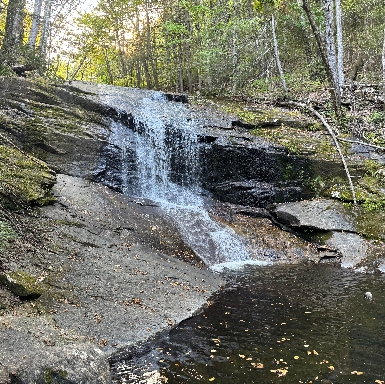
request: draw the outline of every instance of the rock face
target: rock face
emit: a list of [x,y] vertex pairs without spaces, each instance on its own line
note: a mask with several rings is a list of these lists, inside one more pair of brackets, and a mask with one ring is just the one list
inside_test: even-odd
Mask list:
[[322,231],[336,231],[355,232],[356,230],[355,221],[348,210],[341,203],[331,200],[311,200],[309,201],[303,201],[276,205],[274,212],[278,220],[289,227],[301,229],[316,229]]
[[332,259],[336,258],[340,260],[342,266],[348,268],[358,267],[367,259],[384,252],[385,248],[383,243],[377,243],[362,236],[358,228],[357,213],[344,207],[341,203],[331,200],[320,200],[305,201],[295,202],[277,205],[272,212],[280,223],[300,233],[308,239],[314,242],[327,247],[326,257]]
[[98,348],[89,343],[79,344],[78,345],[64,346],[58,348],[50,345],[45,351],[39,351],[39,354],[31,358],[24,359],[23,363],[18,366],[14,371],[10,372],[9,378],[11,383],[26,384],[36,383],[43,384],[79,384],[84,383],[107,384],[111,384],[111,376],[109,372],[109,365],[103,352]]
[[[204,187],[213,193],[214,197],[222,201],[249,206],[265,206],[269,204],[287,201],[295,201],[308,197],[309,193],[303,184],[303,179],[309,175],[309,165],[305,159],[297,158],[288,154],[287,150],[282,147],[274,146],[245,134],[238,137],[233,133],[214,141],[211,145],[207,144],[202,148],[202,177]],[[301,175],[300,179],[296,175]]]

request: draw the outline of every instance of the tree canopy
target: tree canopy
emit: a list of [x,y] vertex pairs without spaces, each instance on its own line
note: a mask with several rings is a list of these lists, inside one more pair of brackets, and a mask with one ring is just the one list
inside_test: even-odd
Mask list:
[[[287,85],[288,92],[295,92],[303,86],[312,87],[327,80],[332,88],[337,89],[339,80],[330,76],[327,63],[339,65],[339,78],[346,78],[347,82],[358,79],[369,82],[381,82],[383,75],[381,60],[383,55],[385,19],[382,0],[168,0],[100,0],[95,8],[89,10],[78,0],[37,0],[27,8],[25,0],[8,0],[0,6],[1,71],[21,65],[36,69],[45,75],[65,80],[81,79],[118,85],[205,93],[214,95],[228,93],[236,94],[249,93],[254,94],[262,90],[275,89],[283,94],[282,84]],[[323,49],[328,58],[321,58]]]

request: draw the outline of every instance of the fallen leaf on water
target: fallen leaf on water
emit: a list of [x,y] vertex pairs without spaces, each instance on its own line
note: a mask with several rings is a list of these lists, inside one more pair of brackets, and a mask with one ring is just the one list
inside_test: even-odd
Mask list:
[[294,356],[294,359],[298,360],[299,358],[299,356]]
[[239,357],[244,358],[245,358],[245,355],[243,355],[239,354]]
[[215,380],[216,379],[213,377],[208,380],[211,382]]
[[380,380],[376,380],[375,383],[378,384],[385,384],[385,381]]
[[317,351],[315,350],[313,350],[313,354],[315,355],[319,355]]
[[258,369],[263,369],[264,367],[265,366],[261,363],[251,363],[252,366]]
[[333,371],[335,369],[334,366],[332,366],[332,365],[328,367],[329,369]]
[[363,373],[363,372],[356,371],[352,371],[351,374],[360,375],[364,374]]
[[313,353],[311,351],[307,351],[307,354],[310,355]]
[[275,370],[270,370],[270,372],[275,373],[279,374],[278,375],[278,377],[281,377],[286,375],[288,371],[287,369],[277,369]]

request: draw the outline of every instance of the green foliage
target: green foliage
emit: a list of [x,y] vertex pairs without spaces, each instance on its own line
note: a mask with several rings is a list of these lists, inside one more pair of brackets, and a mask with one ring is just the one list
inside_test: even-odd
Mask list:
[[9,223],[5,221],[0,221],[0,251],[4,251],[9,245],[9,242],[16,239],[18,236]]
[[373,112],[371,116],[370,117],[370,122],[374,123],[375,124],[380,124],[385,123],[385,112],[383,111],[379,112]]

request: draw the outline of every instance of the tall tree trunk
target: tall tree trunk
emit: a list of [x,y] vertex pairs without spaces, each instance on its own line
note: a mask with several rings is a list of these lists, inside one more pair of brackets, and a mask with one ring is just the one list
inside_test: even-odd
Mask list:
[[318,48],[320,52],[321,58],[324,65],[327,76],[330,86],[330,92],[334,111],[338,120],[342,116],[341,101],[338,83],[336,84],[336,79],[335,74],[332,69],[327,52],[326,45],[316,24],[309,4],[308,0],[302,0],[302,6],[307,16],[317,43]]
[[322,0],[322,4],[324,9],[325,19],[325,41],[327,57],[334,81],[334,86],[339,88],[339,82],[337,64],[337,59],[335,41],[335,30],[334,25],[335,21],[334,12],[334,0]]
[[[383,92],[384,104],[385,102],[385,28],[384,31],[384,36],[383,47],[382,56],[383,74]],[[384,110],[385,108],[385,103],[384,105]]]
[[44,15],[42,28],[39,46],[39,52],[42,60],[46,60],[47,58],[47,51],[48,41],[50,30],[51,14],[52,4],[52,0],[45,0]]
[[107,48],[104,48],[104,54],[106,67],[109,79],[109,82],[112,86],[114,83],[114,77],[111,68],[110,61],[108,56],[108,52]]
[[158,91],[159,87],[157,69],[154,61],[151,40],[151,27],[148,2],[147,0],[145,5],[146,17],[146,45],[147,55],[151,69],[155,85],[155,87]]
[[238,63],[239,59],[238,54],[238,27],[236,21],[238,19],[239,7],[239,0],[234,0],[234,4],[233,13],[234,11],[233,20],[234,25],[233,23],[232,50],[232,88],[233,94],[237,92],[236,91],[238,86]]
[[343,37],[342,22],[342,12],[341,7],[340,0],[335,0],[335,10],[336,24],[337,46],[337,52],[338,74],[338,78],[341,96],[343,92],[344,80],[344,74],[343,70],[344,66],[343,62],[344,58]]
[[284,89],[286,95],[288,91],[282,68],[280,59],[279,54],[278,44],[276,36],[276,31],[275,20],[274,15],[272,15],[271,20],[272,32],[273,36],[274,50],[276,62],[280,77],[283,89]]
[[32,49],[36,48],[35,47],[38,34],[41,22],[41,12],[43,1],[44,0],[35,0],[33,15],[32,23],[28,40],[28,46]]
[[5,34],[2,46],[0,52],[4,60],[10,64],[15,64],[21,55],[21,49],[23,42],[23,31],[24,9],[27,0],[9,0],[7,8],[6,24],[5,29]]

